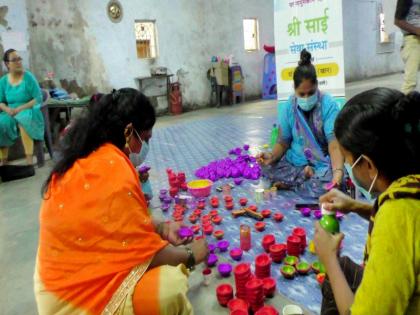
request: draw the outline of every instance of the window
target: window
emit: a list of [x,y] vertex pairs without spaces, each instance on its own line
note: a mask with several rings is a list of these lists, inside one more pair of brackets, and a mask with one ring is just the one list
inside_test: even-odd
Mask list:
[[136,42],[137,54],[138,58],[143,59],[149,59],[157,57],[157,42],[155,21],[146,21],[135,21],[135,30]]
[[258,20],[254,18],[247,18],[243,20],[244,38],[244,46],[245,50],[250,51],[255,51],[259,49],[259,35],[258,24]]

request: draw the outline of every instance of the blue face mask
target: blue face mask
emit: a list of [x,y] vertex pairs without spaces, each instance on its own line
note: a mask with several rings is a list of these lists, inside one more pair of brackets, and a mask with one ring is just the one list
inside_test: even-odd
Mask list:
[[149,145],[145,140],[144,142],[135,130],[135,132],[138,138],[141,142],[141,148],[139,153],[134,153],[132,152],[130,146],[129,149],[130,152],[129,156],[130,160],[134,166],[135,167],[141,166],[140,165],[144,162],[149,151]]
[[353,183],[362,194],[367,200],[369,202],[373,204],[376,198],[376,197],[371,194],[371,189],[372,191],[373,186],[376,181],[378,174],[376,174],[375,178],[374,178],[370,187],[368,191],[364,188],[362,186],[356,178],[353,173],[353,169],[357,164],[363,157],[363,155],[361,155],[353,164],[351,167],[348,163],[344,163],[344,167],[345,167]]
[[297,103],[300,108],[304,111],[309,111],[313,109],[317,103],[318,101],[318,96],[316,92],[315,94],[307,98],[303,98],[297,97]]

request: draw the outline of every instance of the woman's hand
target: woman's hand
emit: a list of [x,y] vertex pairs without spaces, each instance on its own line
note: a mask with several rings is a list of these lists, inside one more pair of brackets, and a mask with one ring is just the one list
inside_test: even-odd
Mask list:
[[273,154],[271,153],[261,153],[256,156],[257,163],[263,166],[268,166],[272,164],[273,164],[274,160],[273,158]]
[[8,115],[13,116],[15,115],[15,111],[14,109],[9,107],[5,107],[4,110]]
[[307,165],[304,169],[304,174],[307,179],[308,179],[314,176],[315,173],[314,172],[313,168],[311,166]]
[[337,189],[333,189],[328,192],[319,198],[321,204],[324,206],[325,210],[332,211],[339,211],[343,213],[348,213],[353,211],[357,206],[357,202],[349,196],[342,192]]
[[195,260],[197,265],[198,264],[199,264],[206,260],[209,254],[208,246],[207,242],[205,238],[200,238],[199,240],[195,240],[191,245],[191,249],[194,255]]
[[315,222],[315,232],[313,242],[314,240],[315,250],[322,264],[327,265],[330,259],[336,259],[340,243],[344,239],[344,234],[340,233],[334,235],[326,231],[320,226],[319,222]]
[[343,171],[340,169],[338,169],[334,171],[333,172],[332,184],[333,182],[335,185],[334,187],[340,186],[342,182],[343,176]]
[[170,221],[172,222],[165,223],[163,227],[163,231],[162,234],[163,238],[167,240],[168,242],[174,246],[184,245],[190,243],[193,239],[192,237],[188,238],[181,238],[178,233],[179,229],[183,226],[184,226],[182,222],[174,222]]

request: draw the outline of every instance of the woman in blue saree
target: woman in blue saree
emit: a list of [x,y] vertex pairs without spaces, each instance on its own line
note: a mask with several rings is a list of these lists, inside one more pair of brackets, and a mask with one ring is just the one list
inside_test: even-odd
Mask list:
[[279,106],[279,134],[277,142],[273,149],[272,153],[265,153],[259,156],[259,160],[263,167],[264,174],[278,189],[290,189],[309,197],[316,197],[325,192],[324,186],[329,183],[336,187],[341,184],[344,173],[343,164],[343,158],[334,135],[334,123],[339,109],[333,98],[328,94],[319,91],[316,70],[311,61],[311,54],[304,49],[301,53],[301,60],[293,75],[295,92],[286,103]]

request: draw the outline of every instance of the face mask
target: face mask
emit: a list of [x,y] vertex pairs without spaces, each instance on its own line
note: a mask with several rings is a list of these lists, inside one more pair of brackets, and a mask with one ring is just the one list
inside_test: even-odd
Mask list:
[[357,164],[363,157],[363,155],[361,155],[353,164],[351,167],[348,163],[344,163],[344,167],[345,167],[353,183],[367,200],[371,203],[373,203],[376,197],[371,192],[372,189],[376,181],[378,174],[378,172],[375,176],[370,186],[368,191],[364,188],[361,185],[354,175],[353,173],[353,169]]
[[300,108],[304,111],[309,111],[313,109],[317,103],[318,101],[318,96],[316,92],[315,94],[307,98],[303,98],[297,97],[297,103]]
[[149,151],[149,146],[147,142],[142,140],[139,136],[137,132],[137,131],[134,130],[138,138],[141,142],[141,149],[139,153],[134,153],[132,152],[130,147],[128,146],[129,152],[130,150],[129,158],[132,163],[134,166],[135,167],[139,166],[144,162]]

